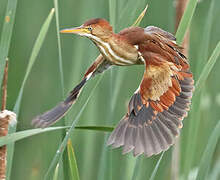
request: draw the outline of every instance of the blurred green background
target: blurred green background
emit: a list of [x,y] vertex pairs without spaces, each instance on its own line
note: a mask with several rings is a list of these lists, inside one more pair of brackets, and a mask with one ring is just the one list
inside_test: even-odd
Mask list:
[[[80,25],[87,19],[98,17],[105,18],[111,22],[116,33],[133,23],[147,3],[149,6],[146,15],[139,26],[144,27],[150,25],[155,25],[167,31],[174,33],[175,17],[175,1],[171,0],[122,0],[118,1],[96,0],[63,0],[58,2],[60,29]],[[71,136],[81,179],[101,180],[116,179],[124,180],[133,179],[149,179],[160,155],[147,158],[143,156],[135,158],[130,154],[121,156],[121,149],[112,150],[105,145],[109,133],[84,130],[75,130]],[[34,116],[47,110],[62,100],[62,92],[59,68],[56,28],[54,16],[45,40],[25,86],[18,123],[18,131],[32,128],[30,124]],[[219,75],[220,62],[217,62],[202,90],[198,103],[193,106],[188,118],[184,119],[184,126],[180,139],[180,176],[184,176],[187,160],[192,161],[189,172],[192,176],[196,172],[209,137],[220,117],[220,86]],[[135,66],[131,67],[115,67],[111,70],[106,72],[91,98],[77,125],[114,126],[126,112],[129,99],[140,83],[144,68],[143,66]],[[44,21],[54,6],[53,1],[37,0],[39,1],[22,0],[18,1],[9,56],[9,72],[7,109],[13,109],[27,66],[34,43]],[[13,180],[38,180],[43,178],[53,158],[62,139],[62,131],[56,131],[35,136],[16,142],[11,178]],[[201,0],[198,4],[190,28],[189,60],[196,79],[198,78],[207,60],[203,53],[203,38],[210,35],[210,41],[206,45],[209,57],[220,38],[220,25],[219,21],[220,13],[220,1],[214,0]],[[61,45],[64,73],[65,96],[71,90],[82,77],[85,71],[99,53],[97,49],[92,42],[85,38],[69,35],[61,35]],[[66,121],[71,123],[77,115],[98,78],[98,76],[86,85],[79,99],[67,116]],[[164,155],[156,175],[155,179],[171,179],[172,147]],[[220,167],[220,147],[218,142],[210,168],[209,179]],[[198,122],[194,141],[190,143],[195,147],[190,157],[186,154],[189,147],[190,121]],[[6,8],[7,0],[0,0],[0,34],[1,32]],[[211,34],[205,32],[210,3],[215,3],[212,13],[213,17],[207,21],[211,21]],[[55,126],[63,125],[63,122],[59,122]],[[204,63],[200,61],[201,57],[205,58]],[[63,179],[62,172],[58,179]]]

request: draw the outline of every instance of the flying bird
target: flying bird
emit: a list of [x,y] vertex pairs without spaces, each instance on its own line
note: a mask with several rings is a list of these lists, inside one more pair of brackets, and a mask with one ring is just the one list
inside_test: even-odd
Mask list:
[[176,39],[172,34],[154,26],[149,26],[145,28],[137,27],[130,27],[123,30],[118,33],[114,33],[111,25],[105,19],[98,18],[87,21],[79,27],[61,30],[61,33],[69,33],[87,37],[96,45],[101,53],[91,66],[87,70],[81,82],[72,90],[67,98],[52,109],[33,119],[32,124],[37,127],[48,127],[64,116],[76,100],[87,81],[96,75],[101,73],[113,66],[127,66],[141,64],[145,66],[145,71],[141,83],[131,98],[129,103],[127,112],[113,131],[106,143],[114,148],[123,146],[123,153],[127,153],[133,151],[134,156],[144,154],[148,157],[166,150],[172,145],[179,134],[182,127],[182,120],[186,117],[190,107],[192,95],[194,88],[194,83],[193,76],[190,70],[189,62],[182,52],[182,48],[176,44]]

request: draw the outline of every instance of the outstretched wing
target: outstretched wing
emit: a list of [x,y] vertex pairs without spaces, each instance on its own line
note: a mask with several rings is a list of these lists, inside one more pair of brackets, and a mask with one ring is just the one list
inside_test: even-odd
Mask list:
[[32,124],[36,127],[40,127],[44,128],[49,126],[53,124],[64,116],[68,111],[73,104],[74,104],[82,89],[86,83],[90,78],[95,76],[97,74],[101,73],[107,69],[112,65],[107,61],[105,60],[102,55],[99,55],[95,61],[89,68],[85,74],[84,77],[80,83],[72,90],[67,98],[62,102],[61,102],[56,106],[52,109],[46,112],[41,115],[39,115],[32,120]]
[[184,55],[180,52],[181,48],[176,45],[171,35],[157,29],[153,29],[153,32],[147,33],[146,41],[142,44],[139,44],[139,51],[145,62],[146,69],[140,86],[131,99],[129,103],[128,112],[119,123],[108,139],[108,144],[113,146],[114,148],[123,146],[123,153],[127,153],[133,150],[134,155],[139,155],[143,153],[148,156],[159,153],[168,149],[175,142],[175,137],[179,135],[179,131],[182,127],[182,121],[187,115],[191,101],[194,81],[191,73],[189,70],[189,65]]

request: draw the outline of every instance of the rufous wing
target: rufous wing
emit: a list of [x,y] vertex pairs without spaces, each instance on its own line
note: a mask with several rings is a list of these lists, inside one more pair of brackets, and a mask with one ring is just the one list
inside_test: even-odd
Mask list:
[[[182,127],[182,119],[187,116],[191,102],[192,92],[194,88],[192,74],[187,70],[178,70],[173,63],[166,61],[160,61],[156,63],[152,62],[146,63],[146,70],[139,88],[132,97],[129,103],[128,111],[111,134],[108,140],[108,144],[115,148],[118,147],[123,146],[123,153],[127,153],[133,150],[134,156],[139,155],[144,153],[147,156],[157,154],[168,149],[174,143],[175,139],[179,134],[179,132]],[[150,58],[156,58],[155,56]]]

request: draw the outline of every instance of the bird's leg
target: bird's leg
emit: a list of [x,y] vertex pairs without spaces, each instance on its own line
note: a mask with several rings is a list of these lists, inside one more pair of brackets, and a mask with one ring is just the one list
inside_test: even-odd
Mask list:
[[81,91],[83,87],[90,78],[95,76],[96,74],[101,73],[105,70],[112,65],[101,55],[99,55],[94,62],[89,68],[86,72],[81,82],[72,90],[67,98],[52,109],[46,112],[41,115],[39,115],[32,120],[32,124],[36,127],[43,127],[41,128],[47,127],[53,124],[64,116],[70,108],[75,102]]

